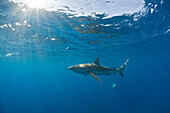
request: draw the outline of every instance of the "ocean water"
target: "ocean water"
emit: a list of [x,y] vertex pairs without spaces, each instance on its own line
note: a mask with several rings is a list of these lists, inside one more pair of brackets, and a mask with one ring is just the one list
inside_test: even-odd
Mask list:
[[[22,3],[23,0],[0,0],[0,113],[170,113],[170,0],[135,0],[127,2],[126,0],[115,1],[95,0],[90,1],[80,0],[70,1],[64,0],[59,2],[52,0],[53,5],[45,5],[40,2],[34,5],[29,2]],[[119,74],[109,76],[101,75],[97,76],[104,82],[100,83],[91,76],[86,76],[70,71],[67,67],[78,64],[87,63],[93,63],[98,56],[100,59],[100,64],[106,66],[119,68],[129,57],[129,61],[124,71],[124,79]],[[112,87],[113,83],[119,84],[114,88]],[[84,4],[89,6],[84,6]]]

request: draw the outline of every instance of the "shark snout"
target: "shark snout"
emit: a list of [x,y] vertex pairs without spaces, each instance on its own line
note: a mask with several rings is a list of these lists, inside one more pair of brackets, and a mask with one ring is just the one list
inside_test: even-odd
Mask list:
[[69,70],[72,70],[73,68],[73,66],[68,67]]

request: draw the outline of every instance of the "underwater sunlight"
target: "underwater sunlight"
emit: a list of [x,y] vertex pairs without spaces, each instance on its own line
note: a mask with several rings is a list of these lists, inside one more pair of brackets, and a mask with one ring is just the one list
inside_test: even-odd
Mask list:
[[170,22],[170,0],[0,0],[0,113],[170,113]]

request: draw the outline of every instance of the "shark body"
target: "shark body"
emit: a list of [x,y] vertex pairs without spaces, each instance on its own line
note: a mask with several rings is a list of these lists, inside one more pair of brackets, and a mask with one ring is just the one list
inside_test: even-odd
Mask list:
[[116,69],[115,67],[113,68],[106,67],[99,64],[99,58],[98,58],[93,62],[95,63],[92,63],[80,64],[68,67],[68,69],[73,71],[74,72],[82,74],[86,76],[86,75],[90,75],[92,76],[99,81],[101,82],[103,81],[96,76],[97,75],[111,75],[113,73],[115,76],[117,72],[118,73],[123,77],[124,77],[123,72],[124,69],[127,64],[127,63],[129,59],[127,59],[127,60],[120,68]]

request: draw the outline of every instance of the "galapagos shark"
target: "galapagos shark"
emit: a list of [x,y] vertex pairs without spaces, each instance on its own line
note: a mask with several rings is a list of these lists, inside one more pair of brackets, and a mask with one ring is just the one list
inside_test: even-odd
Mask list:
[[82,74],[86,76],[86,75],[90,75],[99,81],[102,82],[102,80],[95,75],[111,75],[112,72],[115,76],[117,72],[118,73],[119,73],[121,77],[124,77],[123,73],[123,69],[124,71],[126,64],[127,66],[127,62],[130,60],[128,58],[126,61],[120,68],[116,69],[115,67],[111,68],[100,65],[99,60],[99,58],[98,58],[93,62],[95,63],[92,63],[80,64],[68,67],[68,69],[73,71],[74,72]]

